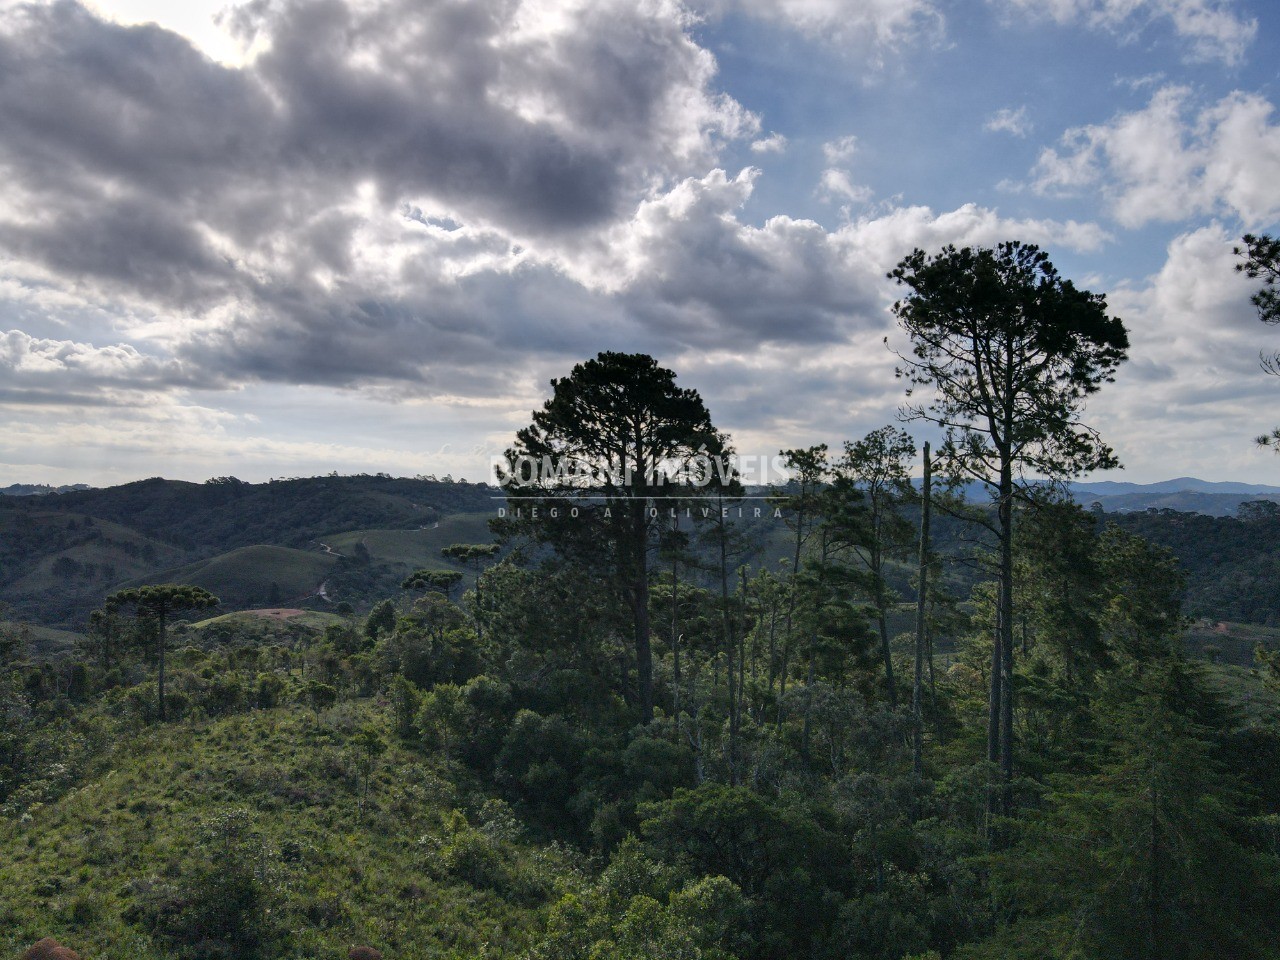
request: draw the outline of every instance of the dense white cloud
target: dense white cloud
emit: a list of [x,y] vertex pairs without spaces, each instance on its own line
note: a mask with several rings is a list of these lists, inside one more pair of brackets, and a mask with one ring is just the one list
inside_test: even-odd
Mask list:
[[1164,463],[1170,472],[1185,463],[1213,463],[1225,476],[1257,472],[1259,462],[1274,455],[1257,451],[1251,439],[1275,427],[1276,396],[1280,394],[1280,382],[1264,373],[1258,364],[1259,352],[1275,350],[1275,332],[1260,324],[1248,300],[1253,285],[1234,270],[1234,237],[1218,223],[1177,235],[1170,243],[1163,268],[1141,284],[1117,288],[1108,298],[1111,309],[1125,320],[1131,335],[1130,361],[1121,368],[1115,384],[1104,389],[1091,404],[1105,436],[1128,462],[1145,465],[1148,475]]
[[740,215],[762,174],[750,167],[733,177],[718,169],[701,178],[689,178],[664,194],[641,203],[633,219],[613,229],[591,251],[558,261],[563,270],[588,288],[612,295],[654,335],[675,346],[706,346],[731,339],[742,351],[765,345],[839,342],[859,330],[883,330],[891,291],[884,274],[916,246],[933,249],[949,243],[989,245],[1014,237],[1051,246],[1096,250],[1110,238],[1098,225],[1003,217],[996,211],[971,204],[938,215],[923,205],[866,214],[832,231],[814,221],[774,215],[759,226],[744,221]]
[[1274,106],[1259,94],[1237,92],[1194,110],[1192,90],[1171,84],[1159,90],[1144,109],[1119,115],[1104,124],[1076,128],[1065,133],[1059,147],[1044,149],[1033,173],[1035,189],[1043,193],[1071,193],[1098,187],[1109,200],[1114,217],[1124,226],[1137,227],[1151,221],[1176,221],[1203,214],[1232,213],[1249,226],[1271,223],[1280,216],[1280,127],[1271,122]]
[[0,125],[0,169],[8,183],[0,214],[8,304],[32,303],[32,279],[75,289],[83,300],[122,304],[136,335],[173,352],[190,369],[205,369],[207,382],[261,379],[334,384],[413,382],[432,397],[481,392],[496,380],[484,361],[498,342],[514,342],[534,354],[562,354],[587,334],[586,317],[617,312],[558,274],[547,251],[573,246],[631,217],[644,196],[712,165],[723,142],[757,135],[757,118],[715,87],[716,60],[689,36],[690,16],[676,2],[450,0],[428,5],[392,0],[356,4],[288,1],[234,9],[228,22],[261,52],[240,70],[207,60],[183,38],[158,27],[109,24],[71,2],[0,10]]
[[948,244],[992,246],[1004,240],[1017,239],[1051,248],[1063,247],[1078,251],[1097,251],[1113,238],[1097,224],[1032,218],[1005,218],[992,209],[970,203],[938,215],[926,206],[901,207],[881,215],[864,217],[842,229],[840,235],[855,246],[859,256],[868,258],[877,271],[887,270],[913,249],[935,250]]
[[[713,86],[716,62],[686,34],[687,16],[675,3],[584,2],[549,5],[454,0],[427,6],[396,0],[350,6],[332,1],[243,6],[234,13],[240,30],[268,38],[269,45],[250,67],[233,71],[203,59],[184,39],[154,27],[124,28],[102,22],[72,3],[8,10],[0,23],[0,51],[7,68],[0,89],[0,118],[8,131],[0,156],[10,186],[0,219],[7,248],[68,273],[122,283],[172,302],[202,304],[253,283],[237,269],[241,257],[293,235],[368,184],[385,208],[403,202],[524,237],[555,234],[625,216],[652,183],[706,169],[722,141],[755,134],[757,119]],[[326,252],[341,260],[345,223],[330,223]]]
[[1037,15],[1046,15],[1061,23],[1079,22],[1127,36],[1153,21],[1166,21],[1178,35],[1190,41],[1192,54],[1199,59],[1220,59],[1231,64],[1239,62],[1257,34],[1257,21],[1238,12],[1238,5],[1230,0],[992,0]]

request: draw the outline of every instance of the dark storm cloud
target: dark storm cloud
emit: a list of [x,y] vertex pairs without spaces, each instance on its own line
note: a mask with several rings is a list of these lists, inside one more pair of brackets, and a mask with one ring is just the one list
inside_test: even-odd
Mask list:
[[339,287],[325,291],[313,287],[271,291],[271,301],[261,300],[253,314],[240,315],[218,331],[194,336],[181,350],[182,359],[191,366],[236,371],[242,378],[283,383],[304,382],[331,386],[411,384],[413,394],[432,396],[498,396],[508,393],[510,373],[542,365],[556,372],[564,357],[578,357],[584,345],[611,341],[616,349],[639,349],[639,340],[616,306],[553,271],[536,267],[505,273],[485,273],[445,283],[426,269],[407,290],[394,296],[368,297],[358,288]]
[[[244,70],[215,64],[178,36],[154,26],[124,27],[101,21],[74,2],[64,1],[0,14],[0,168],[11,186],[0,208],[0,245],[6,255],[43,273],[166,316],[232,317],[222,325],[203,323],[177,355],[233,377],[339,384],[425,376],[433,366],[479,363],[499,342],[516,340],[535,351],[569,350],[569,324],[527,315],[518,286],[560,301],[560,312],[585,305],[610,313],[599,297],[541,267],[511,273],[520,244],[572,244],[629,216],[654,182],[707,168],[719,141],[754,131],[755,119],[711,89],[715,62],[688,37],[678,8],[603,2],[564,7],[563,22],[543,22],[508,0],[254,2],[231,14],[238,32],[266,39],[265,51]],[[408,231],[388,235],[397,208],[413,209],[424,225],[451,216],[470,228],[447,242]],[[399,278],[367,262],[369,221],[379,217],[377,244],[408,247]],[[469,243],[494,262],[460,266]]]

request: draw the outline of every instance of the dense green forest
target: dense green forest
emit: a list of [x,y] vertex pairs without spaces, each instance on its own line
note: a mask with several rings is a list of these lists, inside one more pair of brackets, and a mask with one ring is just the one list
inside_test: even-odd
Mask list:
[[[940,399],[913,412],[947,428],[936,449],[892,425],[842,445],[783,450],[792,481],[764,492],[743,488],[731,438],[714,425],[701,397],[646,355],[603,353],[563,377],[506,454],[504,511],[477,537],[432,542],[433,556],[372,602],[221,612],[207,582],[115,583],[69,651],[54,656],[18,628],[0,633],[0,948],[13,953],[49,935],[89,958],[325,958],[367,946],[389,957],[714,960],[996,958],[1277,958],[1280,949],[1280,657],[1264,644],[1241,665],[1187,644],[1187,611],[1231,609],[1266,622],[1265,594],[1229,589],[1227,570],[1255,568],[1258,592],[1272,589],[1258,560],[1280,520],[1264,505],[1229,519],[1153,513],[1114,518],[1081,508],[1026,474],[1059,478],[1112,464],[1115,455],[1079,419],[1081,403],[1123,359],[1128,342],[1100,299],[1062,283],[1036,249],[1015,244],[905,259],[896,276],[910,290],[895,309],[920,348],[902,363],[912,383],[937,386]],[[961,352],[945,309],[960,279],[990,274],[1038,290],[1018,311],[993,312],[967,382],[952,364]],[[229,482],[211,485],[204,515],[135,492],[89,527],[135,521],[164,543],[165,516],[218,524],[236,493]],[[336,527],[375,525],[377,517],[344,517],[340,484],[321,477],[332,512],[279,548],[296,550],[321,535],[335,566],[361,543],[416,559],[403,537],[331,536]],[[57,497],[82,533],[92,490]],[[949,492],[978,476],[986,502]],[[404,499],[423,481],[387,481],[387,493]],[[49,510],[49,503],[5,509],[10,521]],[[295,562],[277,554],[238,554],[246,563]],[[258,544],[229,529],[219,549]],[[385,534],[420,528],[400,514]],[[988,383],[1012,391],[992,407]]]
[[[878,656],[873,584],[832,585],[856,571],[816,568],[846,508],[816,491],[810,530],[786,528],[801,545],[801,566],[755,569],[705,569],[691,545],[663,556],[652,577],[655,719],[641,726],[626,607],[609,598],[618,585],[557,554],[522,563],[517,539],[462,597],[411,589],[361,616],[314,615],[310,621],[249,616],[179,628],[170,639],[167,722],[156,716],[154,623],[121,613],[100,616],[80,656],[36,665],[7,650],[0,841],[0,941],[11,951],[49,934],[93,957],[342,956],[350,945],[372,943],[388,956],[687,957],[1273,956],[1280,801],[1280,728],[1268,676],[1189,660],[1180,646],[1179,575],[1168,553],[1070,506],[1027,512],[1018,554],[1021,603],[1016,811],[1007,819],[987,815],[990,774],[983,758],[991,596],[984,581],[962,604],[939,594],[930,611],[930,632],[956,636],[955,652],[926,661],[921,770],[914,770],[910,637],[893,637],[897,707]],[[688,534],[713,540],[733,530],[714,527]],[[911,549],[908,535],[889,550],[899,560]]]

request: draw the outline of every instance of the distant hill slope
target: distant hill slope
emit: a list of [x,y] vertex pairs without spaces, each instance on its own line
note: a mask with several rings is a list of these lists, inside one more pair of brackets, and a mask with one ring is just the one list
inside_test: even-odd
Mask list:
[[338,562],[338,558],[328,554],[270,545],[254,545],[179,567],[155,572],[131,582],[129,586],[159,583],[181,583],[202,587],[218,597],[226,609],[298,602],[315,594],[327,575]]
[[[431,537],[459,540],[489,539],[486,523],[493,511],[495,490],[482,484],[361,475],[319,477],[250,484],[226,477],[202,484],[154,479],[102,489],[87,489],[36,496],[0,496],[0,597],[20,619],[78,629],[108,593],[125,585],[188,578],[235,605],[254,606],[290,600],[314,592],[337,557],[324,555],[320,544],[350,532],[379,530],[393,536],[429,528],[424,556],[438,559],[439,545]],[[369,556],[350,559],[342,579],[343,598],[360,605],[396,589],[405,564],[424,565],[422,560],[391,544],[385,558],[376,545]],[[250,547],[282,547],[306,554],[306,562],[291,553],[247,552],[202,568],[199,564]]]
[[1184,612],[1191,616],[1280,627],[1280,516],[1262,517],[1246,520],[1167,511],[1109,515],[1107,519],[1124,529],[1170,549],[1177,556],[1187,576],[1187,597]]
[[56,487],[45,484],[23,484],[16,483],[0,488],[0,495],[7,496],[38,496],[53,493],[58,493],[92,489],[88,484],[81,484],[65,485]]
[[1083,496],[1076,494],[1076,500],[1086,506],[1097,501],[1107,513],[1126,513],[1150,510],[1171,510],[1223,517],[1236,515],[1242,503],[1263,500],[1280,503],[1280,493],[1208,493],[1192,490],[1166,492],[1139,492],[1111,495]]
[[63,513],[38,507],[56,502],[52,497],[39,497],[25,509],[0,509],[0,600],[12,605],[14,614],[24,619],[34,619],[46,623],[70,623],[100,602],[101,598],[117,584],[161,568],[171,567],[190,558],[188,552],[121,524],[76,513]]
[[200,484],[156,478],[113,487],[56,494],[38,498],[5,498],[0,506],[18,510],[33,504],[41,509],[83,514],[114,521],[185,549],[212,553],[266,542],[301,548],[323,534],[365,528],[414,528],[434,522],[444,514],[485,511],[491,508],[494,491],[486,485],[361,475],[304,478],[252,484],[225,477]]
[[[1152,509],[1166,509],[1202,513],[1213,516],[1233,516],[1243,502],[1264,500],[1280,503],[1280,487],[1231,481],[1217,482],[1185,477],[1145,484],[1123,481],[1070,482],[1067,487],[1074,500],[1087,507],[1096,502],[1107,512],[1127,513]],[[963,495],[975,501],[984,502],[990,499],[990,488],[976,482],[968,482],[960,488]]]

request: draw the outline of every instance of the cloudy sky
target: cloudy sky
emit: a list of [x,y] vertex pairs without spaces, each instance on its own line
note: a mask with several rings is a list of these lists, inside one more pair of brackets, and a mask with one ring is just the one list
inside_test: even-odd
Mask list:
[[191,0],[0,1],[0,482],[116,482],[156,475],[196,480],[229,473],[251,480],[326,472],[448,473],[476,480],[546,394],[547,380],[603,349],[651,352],[699,392],[744,453],[856,437],[893,419],[902,394],[884,338],[894,333],[886,271],[912,249],[1024,239],[1045,247],[1063,273],[1108,298],[1131,331],[1131,360],[1088,411],[1128,468],[1114,478],[1147,481],[1181,475],[1280,483],[1280,462],[1250,440],[1280,422],[1280,382],[1259,370],[1258,351],[1280,349],[1280,331],[1258,324],[1231,253],[1241,232],[1276,230],[1280,215],[1280,9],[1261,0],[623,0]]

